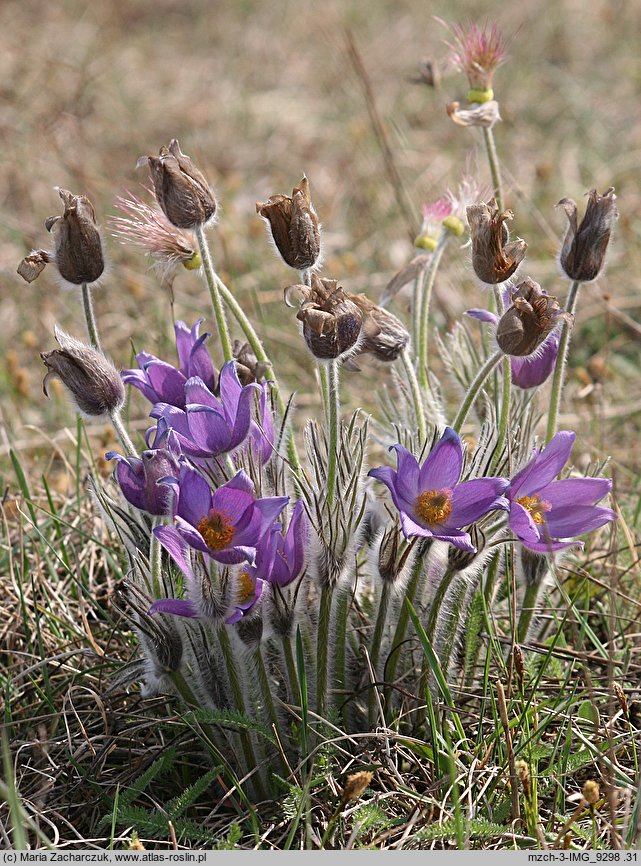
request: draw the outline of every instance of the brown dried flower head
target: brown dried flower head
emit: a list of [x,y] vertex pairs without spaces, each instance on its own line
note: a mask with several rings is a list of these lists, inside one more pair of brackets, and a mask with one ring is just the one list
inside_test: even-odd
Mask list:
[[368,353],[374,355],[379,361],[390,362],[396,360],[408,344],[410,337],[409,333],[401,321],[394,315],[384,308],[377,305],[363,294],[355,295],[347,292],[347,297],[360,309],[364,316],[362,332],[365,337],[358,353]]
[[498,344],[502,351],[509,355],[520,357],[530,355],[537,349],[555,327],[562,322],[570,320],[568,314],[562,312],[558,301],[555,297],[547,295],[535,281],[528,278],[516,287],[512,294],[512,304],[499,320],[496,335]]
[[17,269],[17,273],[28,283],[34,282],[47,264],[53,260],[52,255],[46,251],[42,250],[35,250],[25,257],[20,263]]
[[[45,222],[45,226],[54,238],[55,250],[52,255],[39,251],[23,261],[18,271],[23,276],[30,281],[38,275],[47,261],[54,261],[62,278],[71,284],[78,285],[95,282],[104,272],[104,260],[101,237],[96,223],[94,209],[90,201],[84,196],[77,196],[58,187],[58,192],[64,205],[64,215],[51,216]],[[29,278],[22,269],[25,263],[30,261],[36,266],[37,273]]]
[[148,163],[157,201],[170,223],[178,228],[189,229],[205,223],[213,217],[217,207],[215,198],[206,179],[189,157],[182,153],[177,139],[172,139],[168,147],[162,146],[158,156],[141,157],[137,164]]
[[509,210],[501,213],[493,198],[487,203],[480,203],[467,207],[466,212],[472,240],[472,262],[475,273],[482,282],[493,285],[503,282],[512,276],[524,258],[527,248],[526,242],[519,238],[510,243],[506,222],[513,219],[513,212]]
[[125,391],[120,375],[113,364],[99,352],[74,339],[56,326],[54,334],[61,349],[41,353],[41,357],[48,370],[43,383],[43,392],[48,396],[47,386],[51,376],[57,376],[68,390],[79,412],[84,415],[96,417],[107,415],[121,409],[125,399]]
[[267,363],[258,361],[248,342],[243,343],[236,339],[233,344],[232,351],[237,373],[241,383],[244,386],[256,382],[261,382],[264,378],[267,371],[271,366]]
[[600,798],[600,791],[598,783],[594,780],[588,780],[583,784],[582,795],[589,806],[594,806]]
[[293,189],[291,197],[280,194],[273,195],[264,203],[256,202],[256,212],[269,223],[273,239],[280,254],[287,265],[299,271],[314,267],[320,255],[320,230],[318,218],[312,204],[308,179],[304,176],[299,185]]
[[557,206],[563,207],[568,218],[569,226],[560,254],[560,265],[569,279],[586,282],[596,279],[603,267],[605,256],[614,222],[618,216],[615,200],[614,188],[610,188],[601,196],[593,188],[588,194],[588,202],[583,220],[578,225],[576,201],[568,198],[562,199]]
[[359,308],[348,296],[336,280],[320,278],[312,273],[311,286],[301,285],[291,286],[285,289],[286,302],[295,291],[304,298],[296,317],[303,323],[303,335],[312,354],[319,359],[335,359],[355,348],[360,336],[362,325],[362,314]]

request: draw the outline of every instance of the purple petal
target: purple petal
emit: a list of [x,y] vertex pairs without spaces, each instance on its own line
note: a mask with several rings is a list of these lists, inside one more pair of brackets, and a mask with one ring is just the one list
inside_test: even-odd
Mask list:
[[153,530],[155,535],[176,563],[181,571],[189,581],[194,581],[194,576],[190,559],[190,553],[189,546],[178,530],[175,526],[161,526]]
[[193,405],[206,406],[215,410],[224,419],[224,412],[222,404],[212,393],[200,377],[192,376],[185,384],[185,400],[188,410]]
[[512,502],[509,517],[509,524],[511,529],[518,538],[525,543],[536,543],[540,540],[541,534],[530,513],[519,502]]
[[551,537],[562,539],[572,538],[592,531],[617,518],[616,513],[608,508],[591,505],[578,505],[562,510],[552,509],[546,516],[547,529]]
[[231,431],[228,423],[220,414],[218,410],[204,406],[190,405],[187,413],[190,437],[199,452],[192,456],[216,456],[229,451],[234,447],[231,442]]
[[182,408],[185,404],[185,396],[184,392],[185,378],[181,372],[171,365],[161,360],[154,360],[145,365],[144,372],[150,384],[157,396],[156,402],[164,402]]
[[124,459],[118,455],[119,460],[116,468],[115,475],[123,495],[128,502],[136,508],[148,512],[144,478],[144,470],[142,460],[135,458]]
[[575,433],[568,431],[559,431],[544,449],[513,477],[509,490],[510,499],[530,495],[544,489],[561,472],[568,460],[576,437]]
[[216,387],[217,372],[214,366],[210,355],[205,345],[211,334],[203,334],[196,342],[192,348],[188,366],[188,372],[190,377],[196,376],[202,379],[206,386],[212,390]]
[[523,358],[517,357],[511,357],[512,382],[522,389],[528,389],[540,386],[548,379],[554,369],[558,353],[559,337],[555,332],[544,342],[535,355]]
[[212,551],[208,547],[203,538],[196,528],[179,516],[175,516],[175,528],[185,543],[189,547],[211,555]]
[[414,521],[410,515],[403,511],[400,511],[400,517],[401,525],[403,532],[406,537],[418,536],[423,537],[433,537],[433,533],[431,530],[424,527]]
[[491,324],[495,326],[498,324],[499,318],[497,315],[487,310],[474,308],[466,311],[464,314],[482,322]]
[[179,494],[177,514],[191,525],[197,526],[201,519],[207,515],[213,504],[212,492],[206,480],[198,472],[184,463],[180,468],[179,485]]
[[183,599],[173,599],[166,598],[155,601],[148,610],[149,615],[160,613],[192,618],[199,616],[199,611],[191,601]]
[[396,451],[397,463],[397,469],[393,483],[398,495],[399,500],[403,501],[409,504],[413,504],[419,492],[419,466],[415,457],[401,445],[397,444],[390,449]]
[[145,374],[143,371],[133,369],[121,370],[121,377],[124,384],[131,385],[139,390],[147,400],[152,403],[158,403],[159,397],[149,383]]
[[244,389],[238,377],[236,366],[234,361],[229,361],[223,367],[220,374],[220,390],[221,400],[226,409],[231,415],[231,417],[235,417],[238,403],[241,393]]
[[254,488],[253,483],[248,475],[244,470],[240,470],[231,480],[224,485],[227,488],[241,490],[254,496]]
[[445,529],[442,531],[437,531],[436,528],[433,532],[433,537],[451,544],[458,549],[476,553],[476,548],[472,543],[470,535],[466,532],[449,529]]
[[443,526],[459,528],[473,523],[489,512],[498,509],[509,510],[509,501],[500,495],[509,486],[509,482],[502,478],[481,478],[457,484],[454,488],[452,494],[452,511]]
[[463,454],[461,442],[459,436],[451,427],[447,427],[442,436],[425,460],[420,470],[419,487],[421,491],[438,490],[448,488],[454,488],[460,478],[463,462]]
[[544,554],[548,554],[553,553],[559,550],[573,547],[580,548],[584,548],[584,543],[580,541],[575,541],[561,542],[549,540],[537,542],[527,542],[523,540],[522,541],[523,546],[532,551]]
[[194,342],[198,337],[199,324],[204,320],[200,319],[190,330],[185,322],[179,320],[175,322],[174,328],[175,332],[176,347],[180,365],[181,372],[187,377],[189,362],[192,347]]
[[[235,408],[234,413],[229,415],[229,420],[233,425],[233,429],[230,448],[233,449],[243,442],[248,435],[255,392],[260,389],[256,384],[251,384],[244,387],[241,392]],[[225,403],[225,410],[228,411],[228,407]]]
[[245,562],[254,563],[256,552],[256,548],[252,546],[238,545],[218,551],[209,551],[209,556],[216,561],[228,565],[235,565]]
[[612,487],[612,483],[609,479],[601,478],[571,478],[549,483],[545,489],[543,496],[555,509],[562,507],[573,507],[583,505],[593,505],[609,493]]
[[262,524],[264,528],[260,537],[269,529],[276,519],[281,513],[289,501],[289,496],[283,497],[272,497],[256,500],[255,507],[260,513],[262,518]]

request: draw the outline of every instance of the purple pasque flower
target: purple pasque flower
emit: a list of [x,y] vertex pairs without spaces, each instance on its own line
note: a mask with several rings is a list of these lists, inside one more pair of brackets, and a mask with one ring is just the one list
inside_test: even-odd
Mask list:
[[[510,356],[511,375],[513,383],[524,390],[540,386],[546,381],[554,370],[559,346],[559,334],[554,330],[531,355],[522,357]],[[491,325],[496,329],[499,319],[497,315],[487,310],[481,309],[466,310],[466,315]],[[508,290],[508,303],[509,301],[509,288]]]
[[554,481],[567,462],[576,437],[575,433],[568,431],[559,431],[541,451],[535,451],[534,458],[514,476],[506,493],[510,503],[509,526],[527,549],[541,553],[548,553],[582,543],[568,540],[591,531],[618,517],[610,508],[595,505],[611,490],[612,482],[604,478],[570,478]]
[[153,515],[168,515],[173,509],[174,492],[166,483],[158,484],[168,478],[178,479],[180,471],[179,457],[175,452],[167,448],[156,448],[141,452],[141,457],[124,457],[113,450],[104,456],[109,460],[114,459],[118,460],[115,471],[115,476],[124,497],[134,507]]
[[263,383],[259,385],[261,389],[259,405],[260,416],[258,424],[253,418],[250,425],[249,440],[249,447],[252,452],[257,455],[263,465],[267,464],[275,452],[275,436],[272,411],[270,406],[268,393],[269,383]]
[[156,419],[163,420],[173,429],[181,449],[186,455],[196,458],[209,458],[232,451],[242,443],[248,435],[252,418],[252,406],[255,393],[260,392],[263,386],[253,383],[244,386],[240,383],[234,361],[229,361],[222,369],[220,376],[220,399],[214,395],[201,378],[195,377],[188,380],[184,386],[186,404],[184,409],[165,402],[157,403],[150,414]]
[[414,456],[399,444],[392,447],[396,452],[398,466],[395,472],[390,466],[370,470],[369,475],[383,482],[389,489],[400,516],[402,528],[406,537],[417,536],[436,538],[445,541],[462,550],[475,551],[469,534],[460,528],[472,524],[491,511],[497,509],[509,510],[509,501],[502,496],[510,481],[499,477],[483,478],[459,482],[463,464],[463,450],[459,435],[448,426],[421,466]]
[[245,472],[241,471],[228,482],[213,491],[203,476],[187,463],[182,463],[178,481],[165,480],[177,493],[174,514],[175,525],[158,527],[153,531],[188,579],[192,574],[188,553],[190,547],[221,563],[230,565],[254,561],[258,543],[269,530],[289,500],[288,496],[255,499],[253,484]]
[[[225,624],[233,624],[249,614],[257,603],[261,596],[265,582],[260,578],[252,574],[250,568],[246,564],[234,568],[226,576],[227,583],[231,583],[229,596],[228,615],[225,619]],[[208,618],[208,612],[191,599],[182,599],[162,598],[154,602],[149,609],[149,615],[159,613],[190,618]]]
[[283,535],[281,526],[275,523],[270,532],[265,534],[257,546],[255,566],[249,570],[255,576],[283,588],[294,582],[304,570],[309,529],[302,502],[298,500],[295,504],[287,532]]
[[123,381],[134,386],[153,404],[162,403],[184,408],[186,403],[185,385],[190,378],[199,377],[210,390],[214,390],[217,382],[217,373],[205,344],[210,334],[199,335],[199,328],[204,319],[199,319],[190,330],[182,320],[175,323],[176,344],[180,367],[178,368],[146,352],[140,352],[135,356],[140,369],[123,370],[121,374]]

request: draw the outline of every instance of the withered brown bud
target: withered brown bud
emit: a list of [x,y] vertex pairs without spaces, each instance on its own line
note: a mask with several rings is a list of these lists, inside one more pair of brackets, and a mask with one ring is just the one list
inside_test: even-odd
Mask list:
[[168,147],[162,146],[158,157],[154,156],[140,157],[139,165],[146,160],[149,166],[156,198],[167,219],[175,226],[182,229],[191,229],[206,222],[215,214],[217,205],[212,191],[206,179],[190,158],[181,152],[177,139],[172,139]]
[[90,201],[84,196],[77,196],[59,187],[58,191],[64,205],[64,215],[49,217],[45,222],[45,227],[53,235],[55,243],[54,257],[59,272],[63,279],[75,285],[95,282],[104,272],[104,261],[101,238],[96,223],[94,210]]
[[463,126],[475,126],[479,127],[490,128],[497,122],[501,120],[498,101],[492,100],[482,103],[473,103],[462,108],[459,102],[452,102],[446,106],[447,113],[451,120],[458,125]]
[[527,245],[522,239],[510,242],[506,221],[513,219],[513,214],[510,210],[500,213],[494,198],[487,203],[481,203],[467,207],[466,211],[472,240],[472,262],[475,273],[482,282],[493,285],[506,281],[515,271],[525,256]]
[[320,254],[320,232],[318,218],[312,205],[308,178],[304,176],[298,187],[293,188],[291,197],[280,194],[273,195],[264,203],[256,202],[256,212],[269,223],[273,239],[280,254],[287,265],[300,271],[312,268],[316,263]]
[[569,226],[560,254],[560,263],[563,270],[570,279],[583,282],[587,282],[596,279],[602,269],[606,252],[614,222],[618,216],[615,200],[614,188],[609,188],[604,195],[599,195],[594,188],[588,194],[588,202],[583,220],[579,226],[577,219],[577,206],[574,200],[566,198],[561,200],[557,206],[563,207],[568,218]]
[[532,354],[541,344],[552,330],[563,321],[571,321],[571,317],[562,312],[558,301],[555,297],[547,295],[536,282],[528,278],[518,285],[512,295],[512,304],[499,320],[496,335],[498,344],[502,351],[511,356],[524,356]]
[[583,786],[582,793],[583,797],[589,806],[594,806],[600,798],[600,792],[598,783],[594,780],[587,780]]
[[379,361],[388,362],[395,361],[408,344],[410,337],[409,333],[401,321],[394,315],[385,309],[375,304],[363,294],[355,295],[347,292],[347,296],[364,313],[363,331],[364,340],[360,348],[360,353],[369,353],[375,356]]
[[69,391],[80,413],[89,416],[103,416],[121,409],[125,399],[125,390],[120,376],[114,365],[99,352],[74,339],[57,327],[53,333],[61,349],[40,354],[48,370],[43,383],[43,392],[48,396],[47,385],[51,376],[57,376]]
[[350,299],[336,280],[319,278],[316,274],[312,274],[311,287],[304,285],[291,286],[285,289],[286,301],[293,292],[297,292],[304,298],[296,317],[303,323],[303,335],[312,354],[319,359],[334,359],[346,353],[356,345],[361,333],[362,323],[362,313],[356,304]]
[[267,371],[271,366],[267,363],[258,361],[248,342],[242,343],[238,340],[235,340],[232,348],[232,352],[235,363],[237,373],[240,381],[243,386],[263,380]]
[[360,798],[370,784],[373,778],[373,773],[368,771],[360,771],[349,776],[346,781],[342,796],[342,807],[350,800],[356,800]]

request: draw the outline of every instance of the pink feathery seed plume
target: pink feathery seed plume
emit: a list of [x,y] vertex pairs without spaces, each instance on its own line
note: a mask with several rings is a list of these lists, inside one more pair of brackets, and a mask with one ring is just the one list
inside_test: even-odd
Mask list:
[[487,23],[482,27],[474,23],[449,25],[441,21],[452,33],[454,41],[445,43],[450,49],[449,62],[466,74],[471,88],[479,90],[491,90],[494,70],[507,59],[507,42],[501,31],[495,23]]
[[171,224],[160,210],[151,206],[128,190],[125,190],[126,196],[116,196],[116,206],[126,216],[114,216],[108,220],[112,235],[123,244],[132,244],[144,249],[146,253],[169,268],[182,264],[186,266],[199,266],[200,262],[191,233],[177,228]]

